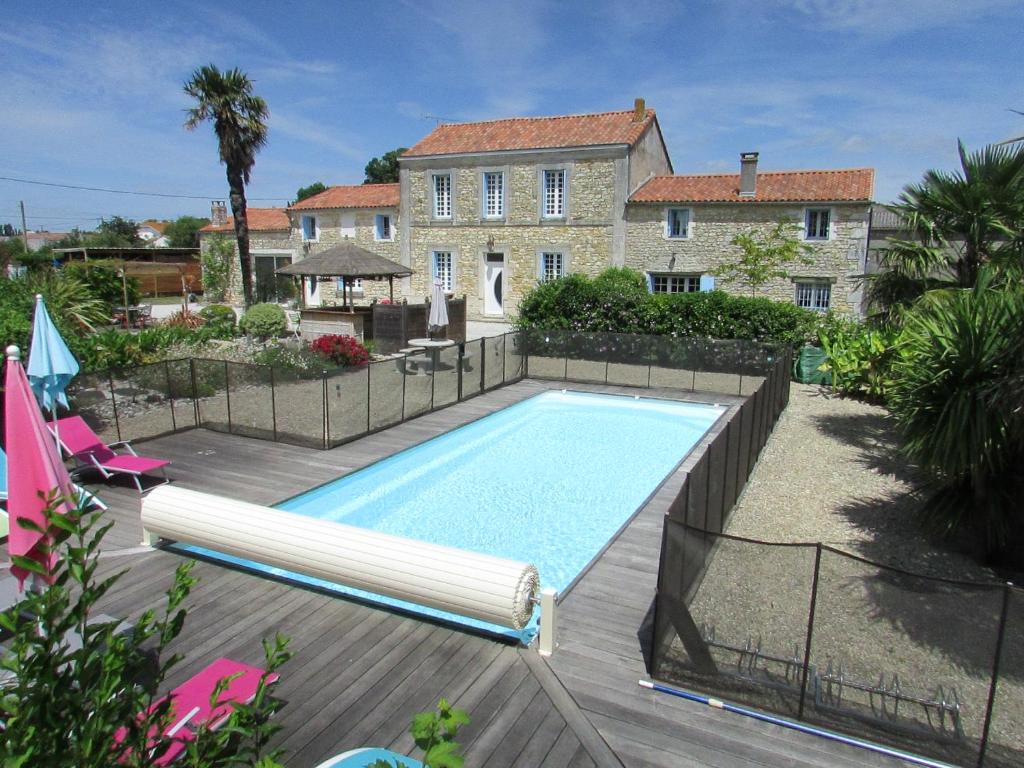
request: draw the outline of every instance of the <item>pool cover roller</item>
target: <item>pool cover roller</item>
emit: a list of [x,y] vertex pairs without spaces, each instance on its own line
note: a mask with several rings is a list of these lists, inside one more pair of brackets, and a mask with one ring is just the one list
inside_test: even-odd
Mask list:
[[520,630],[531,620],[539,579],[537,569],[530,564],[368,530],[165,484],[150,491],[142,500],[142,525],[150,544],[158,537],[202,547],[273,567]]

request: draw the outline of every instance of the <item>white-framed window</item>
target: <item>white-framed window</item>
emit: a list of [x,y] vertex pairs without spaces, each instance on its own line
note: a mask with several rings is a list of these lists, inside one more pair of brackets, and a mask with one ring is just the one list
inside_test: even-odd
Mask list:
[[452,251],[432,251],[432,265],[433,277],[440,279],[443,287],[446,292],[453,292],[455,284],[454,281],[454,263]]
[[684,208],[668,208],[666,216],[666,237],[670,238],[681,239],[689,238],[690,234],[690,227],[691,213],[690,209]]
[[432,179],[433,203],[433,218],[438,219],[452,219],[451,174],[433,174]]
[[543,188],[542,217],[547,218],[565,218],[566,171],[562,169],[543,170]]
[[541,283],[556,280],[566,275],[566,263],[565,254],[560,251],[544,251],[539,254],[538,267],[538,277]]
[[347,294],[350,289],[353,294],[362,294],[364,290],[362,278],[348,278],[344,281],[337,279],[336,282],[336,293],[341,298],[343,287]]
[[391,214],[377,214],[375,217],[375,226],[374,239],[378,241],[392,241],[394,238],[394,232]]
[[654,293],[680,293],[699,292],[702,288],[700,275],[685,275],[651,274],[651,291]]
[[828,240],[830,235],[830,208],[807,208],[805,214],[805,226],[804,235],[806,240]]
[[795,281],[795,301],[798,306],[816,311],[825,312],[830,308],[831,284],[826,281]]
[[309,216],[305,215],[301,217],[302,241],[317,241],[319,233],[317,225],[317,220],[315,216]]
[[483,173],[483,181],[482,185],[483,191],[483,218],[502,218],[504,214],[504,173],[500,171],[489,171]]

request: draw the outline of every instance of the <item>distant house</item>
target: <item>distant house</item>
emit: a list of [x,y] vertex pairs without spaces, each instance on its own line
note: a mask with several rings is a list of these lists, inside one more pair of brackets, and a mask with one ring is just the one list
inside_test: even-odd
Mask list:
[[5,240],[16,240],[27,239],[27,243],[29,251],[37,251],[46,246],[52,246],[56,243],[69,237],[71,233],[65,232],[33,231],[28,231],[26,236],[20,234],[2,238]]
[[654,176],[630,196],[626,211],[627,266],[647,273],[651,289],[657,292],[688,292],[716,288],[747,295],[751,289],[743,283],[722,284],[710,274],[717,266],[736,259],[741,250],[731,242],[738,233],[753,230],[767,231],[786,219],[793,223],[799,238],[812,247],[812,264],[795,264],[787,268],[790,278],[773,280],[759,289],[759,295],[820,311],[831,309],[851,313],[860,312],[860,274],[864,274],[874,173],[872,169],[784,171],[765,172],[757,170],[758,153],[743,153],[740,174]]
[[147,245],[155,247],[165,247],[169,245],[169,241],[164,233],[167,226],[170,222],[154,220],[147,220],[138,225],[137,231],[137,236]]

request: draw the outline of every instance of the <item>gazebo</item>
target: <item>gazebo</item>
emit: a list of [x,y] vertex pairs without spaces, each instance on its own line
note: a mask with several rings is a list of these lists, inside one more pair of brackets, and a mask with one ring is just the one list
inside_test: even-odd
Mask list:
[[394,277],[405,277],[414,274],[408,267],[371,252],[352,243],[346,242],[309,256],[301,260],[276,270],[277,274],[297,276],[301,278],[302,286],[301,296],[305,297],[305,278],[310,277],[326,277],[341,278],[342,284],[343,302],[346,302],[349,310],[353,309],[352,285],[355,279],[388,280],[390,299],[394,300],[393,283]]

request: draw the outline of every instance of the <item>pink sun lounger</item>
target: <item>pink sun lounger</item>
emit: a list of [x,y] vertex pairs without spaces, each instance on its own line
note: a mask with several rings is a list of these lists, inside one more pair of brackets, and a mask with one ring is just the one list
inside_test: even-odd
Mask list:
[[[164,482],[168,482],[164,468],[171,462],[138,455],[128,441],[120,441],[108,445],[103,442],[80,416],[72,416],[57,420],[57,429],[53,432],[58,438],[63,450],[82,466],[96,468],[107,480],[115,474],[126,474],[130,476],[140,492],[142,491],[140,476],[159,470],[163,473]],[[122,447],[127,453],[115,453],[114,447]]]
[[[248,704],[255,698],[261,679],[265,679],[267,686],[276,683],[280,676],[275,673],[268,674],[262,669],[222,657],[212,663],[170,693],[170,722],[163,735],[170,740],[170,744],[163,753],[153,759],[153,766],[166,766],[178,758],[187,748],[188,743],[194,739],[196,730],[204,726],[214,731],[227,721],[236,702]],[[211,698],[218,683],[227,678],[231,678],[215,703],[211,705]],[[126,735],[124,728],[115,733],[115,742],[120,743]],[[153,736],[150,741],[154,746],[158,740]]]

